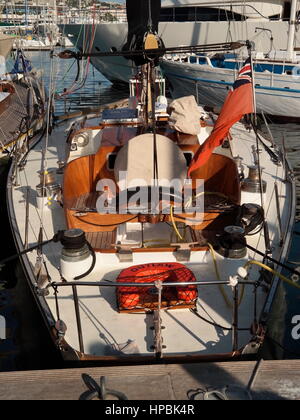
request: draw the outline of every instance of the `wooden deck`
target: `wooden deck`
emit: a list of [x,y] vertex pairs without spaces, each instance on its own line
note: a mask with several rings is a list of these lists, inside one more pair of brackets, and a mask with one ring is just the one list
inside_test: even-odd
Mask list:
[[[194,395],[192,391],[223,388],[227,385],[234,385],[246,388],[255,367],[255,362],[231,362],[227,363],[170,365],[111,367],[23,372],[0,373],[0,400],[77,400],[87,389],[82,379],[82,373],[92,376],[98,383],[101,376],[105,376],[107,388],[125,393],[129,400],[188,400],[188,395]],[[300,400],[300,360],[297,361],[266,361],[262,362],[252,389],[252,397],[256,400]]]
[[116,231],[111,231],[113,232],[98,232],[86,233],[86,238],[94,250],[99,251],[108,250],[112,250],[116,249],[112,246],[116,243]]

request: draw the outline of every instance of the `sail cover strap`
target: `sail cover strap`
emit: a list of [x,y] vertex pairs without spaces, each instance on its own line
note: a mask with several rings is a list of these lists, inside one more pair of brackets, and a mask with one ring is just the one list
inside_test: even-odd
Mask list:
[[[142,50],[144,49],[144,44],[145,34],[151,32],[149,33],[157,34],[161,7],[161,0],[126,0],[128,27],[128,35],[127,42],[123,48],[123,51]],[[144,57],[137,56],[133,57],[128,56],[127,59],[133,59],[136,65],[140,65],[145,64],[148,60]]]

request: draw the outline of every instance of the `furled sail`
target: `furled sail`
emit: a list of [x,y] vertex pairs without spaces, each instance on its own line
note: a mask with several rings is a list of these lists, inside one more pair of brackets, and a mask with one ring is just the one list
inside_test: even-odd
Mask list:
[[[128,26],[128,36],[127,41],[123,48],[124,51],[139,51],[144,49],[144,46],[146,34],[152,34],[157,35],[161,6],[161,0],[127,0],[126,2]],[[126,58],[133,60],[137,66],[144,64],[148,61],[146,56],[126,56]],[[163,46],[162,40],[158,39],[159,48]]]

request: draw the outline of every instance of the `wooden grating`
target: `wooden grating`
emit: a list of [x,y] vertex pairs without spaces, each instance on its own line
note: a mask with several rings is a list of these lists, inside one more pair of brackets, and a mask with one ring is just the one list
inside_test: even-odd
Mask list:
[[115,231],[109,232],[94,232],[86,233],[86,238],[94,250],[99,251],[112,250],[110,251],[116,252],[114,247],[113,246],[116,242],[116,229]]

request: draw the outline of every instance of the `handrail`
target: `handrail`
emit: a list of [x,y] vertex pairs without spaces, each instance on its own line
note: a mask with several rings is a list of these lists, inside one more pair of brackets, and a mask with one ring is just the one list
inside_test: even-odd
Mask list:
[[[233,297],[234,303],[233,308],[232,339],[233,351],[238,351],[238,334],[239,328],[238,324],[239,318],[239,298],[238,300],[239,292],[239,285],[250,285],[254,286],[256,292],[256,282],[244,281],[238,281],[234,283],[230,281],[192,282],[165,282],[160,281],[148,283],[118,283],[107,281],[93,282],[75,281],[69,282],[65,281],[63,282],[54,282],[50,283],[46,286],[46,290],[52,287],[56,290],[60,287],[72,287],[73,296],[74,302],[78,336],[80,352],[84,355],[84,346],[83,333],[80,312],[79,300],[77,291],[77,287],[81,286],[98,287],[133,287],[131,288],[141,287],[146,288],[155,287],[159,290],[158,299],[159,307],[158,312],[158,316],[160,319],[160,306],[162,290],[165,287],[184,287],[194,285],[200,286],[225,285],[231,286],[233,290]],[[58,308],[58,298],[57,301],[57,310]],[[162,357],[161,351],[159,356]],[[58,313],[58,319],[59,317],[59,311]]]
[[[46,287],[46,289],[53,287],[63,287],[82,286],[97,287],[101,286],[106,287],[130,287],[134,288],[139,287],[156,287],[157,283],[154,282],[150,283],[114,283],[109,281],[105,282],[91,282],[76,281],[72,282],[55,282],[49,283]],[[184,287],[194,285],[202,286],[225,285],[231,286],[233,284],[229,281],[221,281],[201,282],[163,282],[163,287]],[[240,281],[239,284],[242,285],[255,285],[257,282],[244,281]]]
[[277,181],[275,181],[275,185],[274,186],[276,203],[277,219],[280,237],[280,246],[283,246],[284,240],[284,232],[281,219],[280,202],[280,196]]

